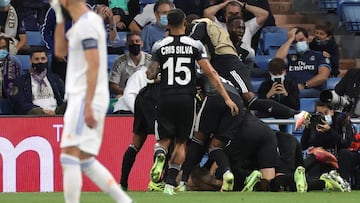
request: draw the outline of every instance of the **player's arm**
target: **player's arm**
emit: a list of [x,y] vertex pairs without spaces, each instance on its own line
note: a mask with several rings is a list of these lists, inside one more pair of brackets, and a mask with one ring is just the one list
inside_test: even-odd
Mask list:
[[146,72],[146,75],[148,80],[152,80],[155,79],[160,70],[160,67],[159,62],[155,61],[151,61],[148,68]]
[[86,124],[91,128],[95,127],[96,125],[96,121],[93,114],[92,107],[92,102],[94,97],[97,81],[97,77],[100,63],[99,58],[99,52],[97,46],[97,42],[98,43],[96,39],[90,38],[92,39],[86,39],[82,41],[84,52],[85,58],[87,62],[88,65],[86,75],[87,81],[87,86],[85,98],[85,113],[84,111],[85,120]]
[[65,31],[64,18],[62,14],[61,8],[59,0],[51,0],[50,3],[52,8],[54,9],[56,17],[56,24],[54,36],[54,40],[55,44],[54,48],[54,52],[57,57],[62,58],[66,56],[67,56],[68,47],[68,43],[65,37]]
[[232,115],[238,115],[239,111],[239,110],[236,104],[232,101],[224,87],[220,79],[218,74],[207,59],[201,59],[197,61],[201,68],[203,72],[209,79],[212,85],[216,88],[219,93],[224,99],[226,104],[230,107]]

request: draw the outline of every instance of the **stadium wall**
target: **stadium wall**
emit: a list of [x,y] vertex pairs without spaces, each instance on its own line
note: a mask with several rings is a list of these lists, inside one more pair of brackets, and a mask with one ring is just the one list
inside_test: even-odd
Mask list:
[[[60,151],[59,144],[63,126],[63,122],[62,117],[0,117],[0,192],[54,192],[62,191],[62,175],[61,166],[59,160]],[[112,172],[117,181],[119,181],[123,154],[131,142],[133,116],[115,117],[110,116],[106,118],[106,122],[103,143],[98,159]],[[129,190],[146,190],[149,179],[149,172],[152,164],[153,144],[155,143],[154,136],[149,137],[138,155],[129,179]],[[83,191],[98,191],[98,189],[85,175],[83,178]]]

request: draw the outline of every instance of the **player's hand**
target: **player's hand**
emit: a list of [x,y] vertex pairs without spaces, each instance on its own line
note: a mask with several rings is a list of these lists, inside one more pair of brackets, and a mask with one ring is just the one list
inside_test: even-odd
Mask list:
[[55,13],[56,17],[56,23],[59,24],[64,22],[64,18],[62,12],[61,5],[59,0],[50,0],[49,2],[51,7],[52,7]]
[[230,109],[231,111],[232,116],[235,116],[239,114],[239,109],[237,105],[230,99],[229,100],[225,100],[225,102]]
[[85,105],[84,115],[85,121],[85,122],[89,128],[95,128],[97,124],[97,121],[95,119],[91,105],[92,104],[87,104],[89,105]]

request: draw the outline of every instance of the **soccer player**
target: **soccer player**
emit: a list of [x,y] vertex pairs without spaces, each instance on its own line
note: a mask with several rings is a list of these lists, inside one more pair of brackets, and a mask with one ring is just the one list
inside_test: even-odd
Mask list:
[[192,132],[195,113],[195,102],[196,84],[195,71],[197,62],[204,73],[209,79],[213,85],[224,99],[226,104],[230,109],[231,115],[237,115],[239,111],[238,107],[230,98],[223,86],[216,71],[212,67],[207,58],[204,46],[199,42],[185,36],[185,15],[183,11],[179,9],[172,9],[167,16],[168,20],[169,36],[162,40],[155,43],[152,49],[152,61],[148,69],[147,74],[148,79],[154,79],[159,72],[161,73],[160,88],[160,95],[157,108],[157,130],[156,135],[158,139],[154,150],[155,162],[151,170],[151,180],[156,183],[160,178],[165,163],[165,159],[170,142],[174,140],[174,151],[170,159],[167,176],[165,182],[164,194],[171,195],[175,194],[174,189],[177,185],[176,178],[180,170],[185,157],[185,144]]
[[[55,12],[57,24],[55,30],[55,54],[59,57],[68,56],[68,63],[65,88],[68,105],[64,117],[64,127],[60,145],[61,149],[61,153],[60,158],[63,171],[63,184],[65,203],[79,203],[82,184],[82,172],[92,180],[100,189],[108,194],[118,203],[131,203],[132,201],[130,197],[120,189],[112,175],[95,157],[99,152],[102,140],[105,116],[109,103],[109,94],[107,72],[107,63],[106,34],[104,28],[103,20],[86,6],[85,0],[52,0],[50,3]],[[73,26],[66,34],[66,39],[64,32],[64,14],[70,14],[74,22]]]

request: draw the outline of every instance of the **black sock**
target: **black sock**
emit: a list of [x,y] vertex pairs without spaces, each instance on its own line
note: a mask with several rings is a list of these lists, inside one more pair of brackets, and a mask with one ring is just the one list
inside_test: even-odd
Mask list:
[[176,179],[179,172],[181,168],[181,166],[177,164],[169,164],[168,171],[167,171],[166,184],[169,184],[175,187],[177,186],[177,184]]
[[312,180],[308,180],[308,191],[317,190],[321,190],[325,189],[325,182],[323,180],[315,179],[310,179]]
[[181,181],[187,182],[188,179],[191,172],[196,164],[200,162],[202,157],[204,153],[204,148],[203,143],[195,138],[193,138],[190,142],[189,147],[188,145],[187,150],[185,160],[182,166],[182,170],[183,172]]
[[286,191],[296,191],[296,186],[294,190],[295,183],[294,182],[294,177],[289,175],[281,175],[277,176],[273,179],[270,182],[270,190],[273,192]]
[[209,151],[209,158],[213,160],[217,163],[218,167],[217,171],[222,175],[223,174],[228,170],[230,170],[230,162],[227,156],[223,150],[222,148],[210,148]]
[[123,187],[127,188],[128,186],[128,180],[129,174],[133,165],[135,161],[136,156],[138,152],[138,150],[132,145],[130,145],[126,151],[123,157],[121,173],[121,178],[120,183]]
[[278,118],[289,118],[293,116],[297,113],[300,112],[293,109],[292,109],[287,106],[270,99],[259,99],[255,98],[250,101],[248,106],[250,110],[257,110],[263,113],[269,114],[273,117]]

